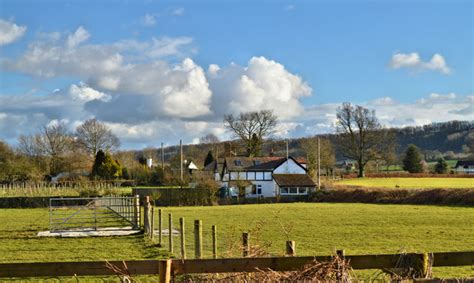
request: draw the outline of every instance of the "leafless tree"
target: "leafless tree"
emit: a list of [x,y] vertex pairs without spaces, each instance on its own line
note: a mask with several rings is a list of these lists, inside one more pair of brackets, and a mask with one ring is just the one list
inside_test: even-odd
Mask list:
[[41,155],[41,154],[40,150],[38,146],[39,134],[35,134],[33,135],[20,135],[18,139],[18,144],[17,149],[19,153],[30,158],[35,158]]
[[277,119],[271,110],[262,110],[258,112],[250,112],[242,113],[237,117],[235,117],[231,114],[225,116],[224,121],[225,126],[234,133],[234,135],[242,140],[245,144],[248,156],[255,156],[259,155],[264,138],[269,136],[273,132],[275,127],[277,124]]
[[204,144],[215,144],[220,142],[219,138],[215,135],[211,133],[208,134],[200,138],[199,139],[199,143]]
[[348,103],[343,103],[341,107],[338,108],[337,115],[337,120],[338,144],[342,151],[345,157],[356,160],[358,167],[358,177],[364,177],[364,168],[369,161],[377,159],[380,155],[380,151],[383,146],[387,131],[382,131],[382,128],[375,115],[375,111],[367,109],[361,106],[355,105],[355,106]]
[[98,151],[101,150],[107,151],[108,150],[114,150],[120,146],[120,142],[117,136],[113,134],[111,130],[103,123],[99,121],[95,119],[89,119],[79,126],[78,126],[76,130],[77,144],[89,154],[91,158],[94,158]]
[[36,145],[43,156],[46,156],[49,160],[50,174],[54,174],[58,173],[58,171],[61,159],[63,157],[72,149],[73,141],[73,137],[69,132],[64,124],[58,123],[60,124],[49,125],[51,126],[45,126],[41,129],[40,134],[35,137]]

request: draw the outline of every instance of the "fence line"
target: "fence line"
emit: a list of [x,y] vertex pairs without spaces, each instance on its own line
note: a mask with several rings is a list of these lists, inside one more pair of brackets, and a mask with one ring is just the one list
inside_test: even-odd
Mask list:
[[[185,259],[118,261],[111,261],[110,264],[122,269],[126,268],[131,275],[159,275],[159,266],[168,266],[162,262],[170,261],[169,270],[160,270],[174,275],[205,273],[252,272],[260,270],[271,269],[277,271],[286,271],[295,270],[315,260],[321,262],[333,260],[333,256],[310,256],[300,257],[293,257],[238,258],[218,259]],[[38,263],[0,263],[0,278],[17,277],[71,276],[104,275],[114,275],[113,271],[102,261],[94,261],[90,262],[60,262]],[[405,254],[360,255],[344,256],[354,270],[395,268],[400,258],[406,256],[422,259],[426,257],[427,253],[411,253]],[[474,251],[466,252],[450,252],[432,253],[433,267],[448,266],[465,266],[474,265]]]

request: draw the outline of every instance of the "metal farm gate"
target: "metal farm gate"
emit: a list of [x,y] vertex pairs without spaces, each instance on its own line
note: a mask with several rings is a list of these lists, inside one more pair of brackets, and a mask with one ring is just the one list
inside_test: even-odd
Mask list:
[[140,229],[140,214],[139,197],[107,196],[108,197],[85,198],[50,198],[50,232],[73,230],[94,230],[112,227],[126,227],[136,229]]

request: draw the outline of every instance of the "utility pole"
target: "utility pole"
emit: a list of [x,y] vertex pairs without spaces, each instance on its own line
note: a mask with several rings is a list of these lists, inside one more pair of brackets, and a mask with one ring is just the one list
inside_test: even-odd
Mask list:
[[318,158],[318,169],[317,176],[318,190],[322,189],[321,188],[320,173],[320,139],[318,136],[317,141]]
[[286,140],[286,157],[287,161],[289,157],[289,142],[290,141]]
[[161,165],[163,171],[164,169],[164,153],[163,142],[161,142]]
[[180,140],[180,179],[182,183],[183,180],[183,151],[182,140]]

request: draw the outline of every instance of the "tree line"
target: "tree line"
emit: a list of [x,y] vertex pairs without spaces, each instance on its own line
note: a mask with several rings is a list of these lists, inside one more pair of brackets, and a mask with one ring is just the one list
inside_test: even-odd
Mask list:
[[[382,164],[387,168],[393,165],[402,164],[405,170],[411,172],[427,171],[424,159],[437,160],[439,164],[435,168],[436,172],[446,172],[447,165],[441,152],[421,150],[415,145],[400,145],[400,136],[420,134],[434,135],[449,132],[448,138],[452,140],[461,139],[464,143],[462,148],[465,156],[472,159],[474,150],[474,131],[473,123],[455,121],[428,126],[397,129],[384,128],[378,120],[374,111],[357,105],[344,103],[336,110],[336,133],[303,138],[284,140],[274,140],[272,136],[278,124],[278,118],[269,110],[226,115],[223,120],[223,124],[234,136],[234,140],[222,142],[213,133],[202,136],[198,145],[189,145],[184,147],[185,159],[193,162],[202,168],[218,158],[238,155],[253,156],[286,156],[286,142],[292,156],[306,158],[310,175],[315,177],[318,166],[317,145],[319,139],[320,145],[320,168],[327,174],[331,174],[336,167],[337,160],[347,159],[355,164],[359,177],[364,176],[366,170],[372,170]],[[104,123],[95,119],[89,119],[80,125],[71,133],[62,122],[46,125],[33,134],[19,136],[17,148],[12,148],[4,142],[0,141],[0,182],[11,182],[29,180],[44,180],[63,172],[74,172],[80,178],[110,180],[114,179],[133,180],[140,184],[168,184],[183,185],[189,181],[190,176],[186,173],[183,180],[179,177],[180,160],[178,147],[167,147],[162,167],[160,149],[150,148],[138,151],[119,151],[120,141]],[[146,165],[146,158],[153,158],[155,165],[152,169]]]

